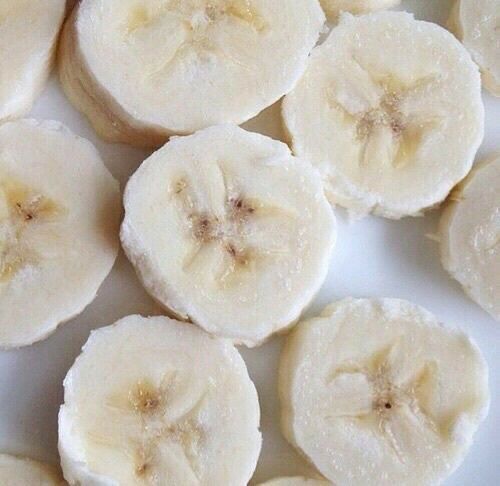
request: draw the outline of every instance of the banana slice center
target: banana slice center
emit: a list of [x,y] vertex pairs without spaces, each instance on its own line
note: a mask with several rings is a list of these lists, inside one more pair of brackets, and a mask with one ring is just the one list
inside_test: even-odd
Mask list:
[[230,18],[240,22],[258,31],[262,30],[265,26],[264,20],[249,0],[170,0],[153,3],[149,5],[139,4],[132,8],[127,19],[126,28],[127,33],[132,33],[140,29],[146,28],[159,21],[165,16],[171,16],[180,19],[186,28],[190,30],[206,27],[210,24]]
[[[133,438],[132,443],[132,454],[134,462],[134,473],[138,480],[145,480],[153,483],[160,478],[159,473],[162,469],[162,464],[165,460],[165,448],[169,449],[174,455],[176,461],[181,461],[185,467],[186,473],[197,481],[198,475],[197,457],[199,449],[206,436],[206,431],[199,417],[201,410],[209,392],[208,385],[178,413],[170,419],[176,401],[182,399],[182,393],[178,392],[179,378],[176,372],[165,374],[158,384],[146,379],[135,383],[130,387],[127,394],[117,394],[111,397],[108,404],[111,408],[121,414],[132,415],[138,421],[140,430],[140,439]],[[99,443],[107,444],[108,439],[103,437],[95,437]],[[125,447],[121,442],[119,447]]]
[[[405,455],[394,425],[399,420],[408,412],[413,415],[420,424],[430,430],[435,437],[439,439],[444,433],[443,428],[427,411],[426,402],[430,388],[432,387],[436,376],[436,363],[426,362],[414,373],[407,379],[401,383],[396,383],[397,368],[392,360],[397,346],[395,344],[374,355],[363,365],[348,363],[342,364],[335,369],[331,381],[334,387],[337,380],[352,383],[359,382],[356,378],[362,376],[366,385],[362,391],[355,384],[352,389],[354,393],[351,398],[351,403],[329,415],[331,419],[347,418],[377,429],[396,456],[401,462],[405,462]],[[359,399],[359,394],[366,395],[365,399]]]
[[[252,198],[248,198],[237,192],[229,190],[225,179],[225,195],[224,210],[218,214],[208,211],[199,212],[194,191],[189,186],[185,179],[179,179],[173,186],[172,192],[181,215],[181,220],[185,221],[189,239],[194,241],[194,245],[188,252],[183,263],[183,271],[190,271],[205,247],[216,245],[223,256],[220,270],[215,277],[216,281],[223,286],[229,283],[232,278],[245,272],[255,272],[257,263],[260,259],[272,256],[276,258],[288,254],[287,249],[270,247],[258,249],[248,241],[252,235],[250,223],[252,218],[265,217],[287,214],[284,209],[263,203]],[[225,173],[221,168],[221,174]]]
[[32,248],[27,245],[26,236],[32,228],[53,222],[62,214],[62,207],[46,196],[19,182],[9,178],[5,178],[0,181],[0,282],[5,282],[26,265],[35,264],[39,261],[40,255]]
[[[415,104],[415,100],[423,97],[430,85],[438,81],[436,76],[431,75],[423,77],[410,84],[402,82],[391,75],[375,78],[357,62],[353,61],[358,73],[358,78],[348,89],[347,94],[334,89],[330,97],[332,108],[341,111],[343,118],[353,126],[356,140],[360,148],[359,155],[359,167],[384,166],[396,169],[406,166],[414,157],[426,135],[441,122],[440,117],[431,115],[423,117],[409,108]],[[350,99],[357,99],[358,103],[345,102]]]
[[159,23],[173,20],[180,26],[181,30],[178,41],[166,59],[162,59],[149,74],[150,77],[163,73],[175,62],[192,53],[201,56],[205,54],[220,54],[239,65],[240,61],[234,59],[225,52],[222,46],[218,46],[211,38],[211,29],[225,22],[231,22],[236,23],[257,33],[263,32],[267,28],[267,23],[252,4],[251,0],[170,0],[151,3],[149,5],[139,4],[130,10],[129,14],[125,21],[124,32],[126,37],[141,35],[146,30],[152,28]]

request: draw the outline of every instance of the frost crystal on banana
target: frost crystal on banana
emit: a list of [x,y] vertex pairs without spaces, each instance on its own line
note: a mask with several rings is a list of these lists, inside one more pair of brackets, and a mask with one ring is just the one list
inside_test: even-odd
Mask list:
[[70,485],[95,486],[134,486],[138,484],[180,486],[246,485],[253,474],[261,447],[259,402],[255,388],[249,377],[244,361],[231,343],[208,335],[192,325],[161,317],[143,318],[139,316],[129,316],[108,327],[93,332],[64,381],[65,394],[59,417],[59,447],[64,475]]
[[396,6],[400,4],[400,0],[320,0],[321,5],[326,15],[329,20],[336,20],[342,12],[345,12],[355,14],[365,14],[379,10],[387,9]]
[[43,87],[51,69],[59,30],[62,24],[65,10],[65,0],[38,0],[34,2],[30,0],[1,0],[0,5],[0,74],[0,121],[22,116],[29,112],[34,101]]
[[496,320],[500,321],[500,155],[496,155],[473,169],[470,175],[451,195],[449,205],[443,213],[440,225],[441,254],[444,267],[463,287],[467,294],[493,316]]
[[34,461],[30,459],[4,454],[0,454],[0,484],[3,486],[62,486],[66,485],[59,473],[54,467]]
[[231,125],[203,129],[192,136],[175,138],[145,161],[129,181],[125,193],[125,217],[121,231],[122,244],[145,287],[156,300],[182,319],[189,319],[210,332],[250,346],[259,344],[273,333],[291,326],[312,299],[325,279],[336,233],[335,218],[323,193],[320,177],[309,163],[293,157],[285,144]]
[[118,251],[118,232],[121,209],[119,187],[105,167],[94,147],[87,141],[76,136],[58,122],[23,120],[0,125],[0,347],[14,347],[27,345],[44,338],[60,324],[81,312],[94,298],[98,288],[112,267]]
[[172,134],[188,134],[202,128],[222,123],[244,123],[290,91],[303,73],[308,55],[316,43],[325,20],[319,0],[81,0],[63,31],[60,56],[60,76],[65,92],[74,105],[88,117],[99,134],[108,140],[143,146],[160,146]]
[[282,403],[282,424],[285,435],[319,470],[322,474],[336,485],[367,486],[439,484],[459,466],[472,442],[473,435],[488,411],[489,399],[487,366],[479,350],[464,333],[441,326],[430,313],[411,303],[395,299],[345,299],[326,308],[319,317],[299,323],[287,341],[280,363],[280,392]]
[[463,43],[481,69],[484,86],[495,96],[500,96],[500,0],[456,0],[453,10],[448,23],[450,28]]
[[284,121],[290,135],[295,153],[312,161],[322,174],[327,194],[332,203],[339,204],[360,216],[370,212],[392,218],[418,214],[444,200],[449,192],[469,171],[484,131],[484,110],[481,97],[480,74],[465,48],[446,30],[434,24],[415,20],[411,14],[400,12],[381,12],[357,17],[345,13],[325,43],[313,50],[305,74],[294,90],[284,98],[283,109]]
[[323,480],[309,479],[301,477],[284,477],[282,478],[277,478],[267,482],[261,484],[260,486],[328,486],[331,484],[328,482]]

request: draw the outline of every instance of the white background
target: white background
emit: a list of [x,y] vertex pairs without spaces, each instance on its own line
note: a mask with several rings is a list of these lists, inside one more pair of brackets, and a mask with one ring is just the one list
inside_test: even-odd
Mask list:
[[[500,325],[466,297],[457,283],[450,279],[441,266],[437,244],[425,236],[436,232],[439,211],[429,212],[424,218],[407,218],[401,221],[389,221],[371,217],[355,223],[348,222],[343,211],[337,209],[339,236],[327,281],[307,315],[313,314],[331,301],[347,296],[385,296],[405,298],[426,307],[443,321],[463,328],[478,342],[489,364],[492,401],[489,416],[478,432],[474,445],[462,466],[445,484],[452,486],[497,486],[500,482],[499,452],[500,448],[500,356],[497,350],[500,342]],[[62,399],[62,380],[92,329],[109,324],[126,315],[133,313],[150,314],[161,313],[144,292],[124,256],[120,254],[114,269],[100,290],[97,298],[82,315],[62,327],[46,341],[21,350],[0,352],[0,451],[29,455],[39,459],[57,462],[57,412]],[[283,338],[276,338],[258,349],[242,351],[260,395],[262,413],[263,449],[254,480],[258,482],[279,475],[305,474],[313,472],[282,438],[279,429],[279,408],[276,383],[278,359]],[[97,138],[88,124],[67,102],[54,76],[34,108],[31,117],[61,120],[78,134],[91,140],[97,145],[107,166],[123,185],[148,153],[121,145],[105,144]],[[485,93],[486,115],[486,136],[478,157],[500,150],[500,101]],[[403,2],[402,8],[414,12],[416,17],[444,24],[451,5],[450,0],[414,0]],[[281,136],[277,107],[273,107],[246,126],[277,137]]]

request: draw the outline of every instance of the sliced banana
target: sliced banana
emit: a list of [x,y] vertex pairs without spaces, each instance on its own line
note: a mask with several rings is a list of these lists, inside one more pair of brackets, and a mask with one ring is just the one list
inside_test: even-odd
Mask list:
[[290,326],[310,302],[326,277],[336,234],[335,218],[323,193],[320,177],[308,163],[293,157],[285,144],[231,125],[203,129],[192,136],[175,138],[145,161],[128,183],[125,193],[125,217],[121,231],[122,244],[145,287],[153,297],[180,318],[189,319],[210,332],[250,346],[258,345],[272,334]]
[[467,294],[493,316],[496,320],[500,321],[500,159],[500,155],[496,155],[473,169],[469,176],[452,194],[449,205],[443,214],[440,224],[441,255],[444,267],[463,287]]
[[326,15],[329,20],[336,20],[342,12],[346,12],[354,14],[364,14],[394,7],[400,4],[401,0],[320,0],[321,5]]
[[258,397],[243,360],[235,348],[228,341],[216,339],[193,326],[163,317],[143,318],[139,316],[129,316],[108,327],[93,332],[64,381],[65,394],[59,417],[59,447],[64,476],[71,485],[94,486],[134,486],[140,484],[174,486],[246,485],[253,474],[261,447]]
[[456,0],[449,22],[449,27],[463,43],[481,69],[484,86],[494,95],[500,97],[500,0]]
[[58,471],[54,467],[28,459],[5,454],[0,454],[0,484],[3,486],[62,486],[66,484],[61,477]]
[[312,161],[323,175],[327,194],[332,203],[340,204],[359,216],[370,212],[391,218],[420,214],[423,210],[441,202],[449,192],[470,170],[474,156],[483,136],[484,112],[481,96],[479,72],[466,50],[449,32],[434,24],[415,20],[411,14],[400,12],[381,12],[358,17],[344,14],[325,42],[313,51],[305,74],[292,93],[285,97],[283,105],[284,120],[293,143],[294,152]]
[[23,120],[0,125],[0,347],[16,347],[31,344],[46,337],[61,323],[77,315],[93,300],[100,285],[109,272],[115,260],[119,245],[117,236],[121,211],[119,187],[102,162],[95,148],[87,141],[75,135],[58,122],[47,121]]
[[301,477],[285,477],[281,478],[278,478],[261,484],[260,486],[328,486],[331,484],[327,481],[312,479],[308,479]]
[[325,19],[319,0],[82,0],[64,30],[61,49],[60,77],[67,95],[74,105],[88,117],[99,134],[108,140],[143,146],[159,146],[173,133],[187,134],[218,123],[244,123],[291,90],[304,71],[307,57],[317,41]]
[[487,366],[480,352],[467,336],[460,332],[442,327],[430,313],[411,303],[395,299],[369,300],[346,299],[330,306],[317,318],[300,323],[289,338],[283,352],[280,368],[280,391],[282,402],[282,426],[286,437],[310,459],[324,476],[337,485],[361,486],[402,484],[406,486],[438,484],[460,464],[471,444],[474,433],[487,413],[489,402]]
[[0,0],[0,121],[22,116],[29,112],[34,101],[43,87],[51,69],[59,30],[63,22],[66,0]]

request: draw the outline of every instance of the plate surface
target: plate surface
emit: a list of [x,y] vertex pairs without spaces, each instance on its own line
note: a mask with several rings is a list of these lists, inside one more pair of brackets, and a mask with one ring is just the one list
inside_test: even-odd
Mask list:
[[[339,236],[327,281],[306,315],[313,315],[330,302],[347,296],[362,297],[379,296],[404,298],[426,307],[442,321],[461,328],[470,334],[480,346],[489,364],[492,402],[489,416],[477,434],[474,446],[458,471],[446,482],[447,486],[479,485],[484,486],[497,486],[500,481],[498,454],[500,447],[500,356],[498,349],[500,341],[500,325],[465,296],[458,284],[449,277],[440,264],[437,244],[425,236],[436,232],[440,211],[429,212],[424,217],[390,221],[372,217],[353,223],[348,221],[343,210],[337,210]],[[149,315],[161,313],[141,287],[130,265],[121,252],[113,271],[101,288],[97,298],[79,317],[64,325],[45,341],[21,350],[0,352],[0,450],[50,461],[57,462],[57,412],[62,399],[62,380],[92,329],[107,325],[126,315],[134,313]],[[259,482],[278,475],[313,474],[313,470],[293,450],[281,436],[279,428],[279,408],[276,380],[279,354],[283,339],[276,338],[260,348],[242,351],[260,395],[262,415],[261,425],[264,438],[263,450],[253,482]],[[54,76],[31,113],[31,117],[60,120],[77,133],[95,143],[108,167],[123,185],[148,153],[122,145],[110,145],[99,140],[86,121],[69,105]],[[486,109],[486,135],[477,159],[494,151],[500,151],[500,100],[484,93]],[[413,12],[417,18],[444,24],[452,2],[448,0],[403,1],[401,8]],[[279,107],[273,106],[245,126],[278,138],[282,136],[279,121]]]

